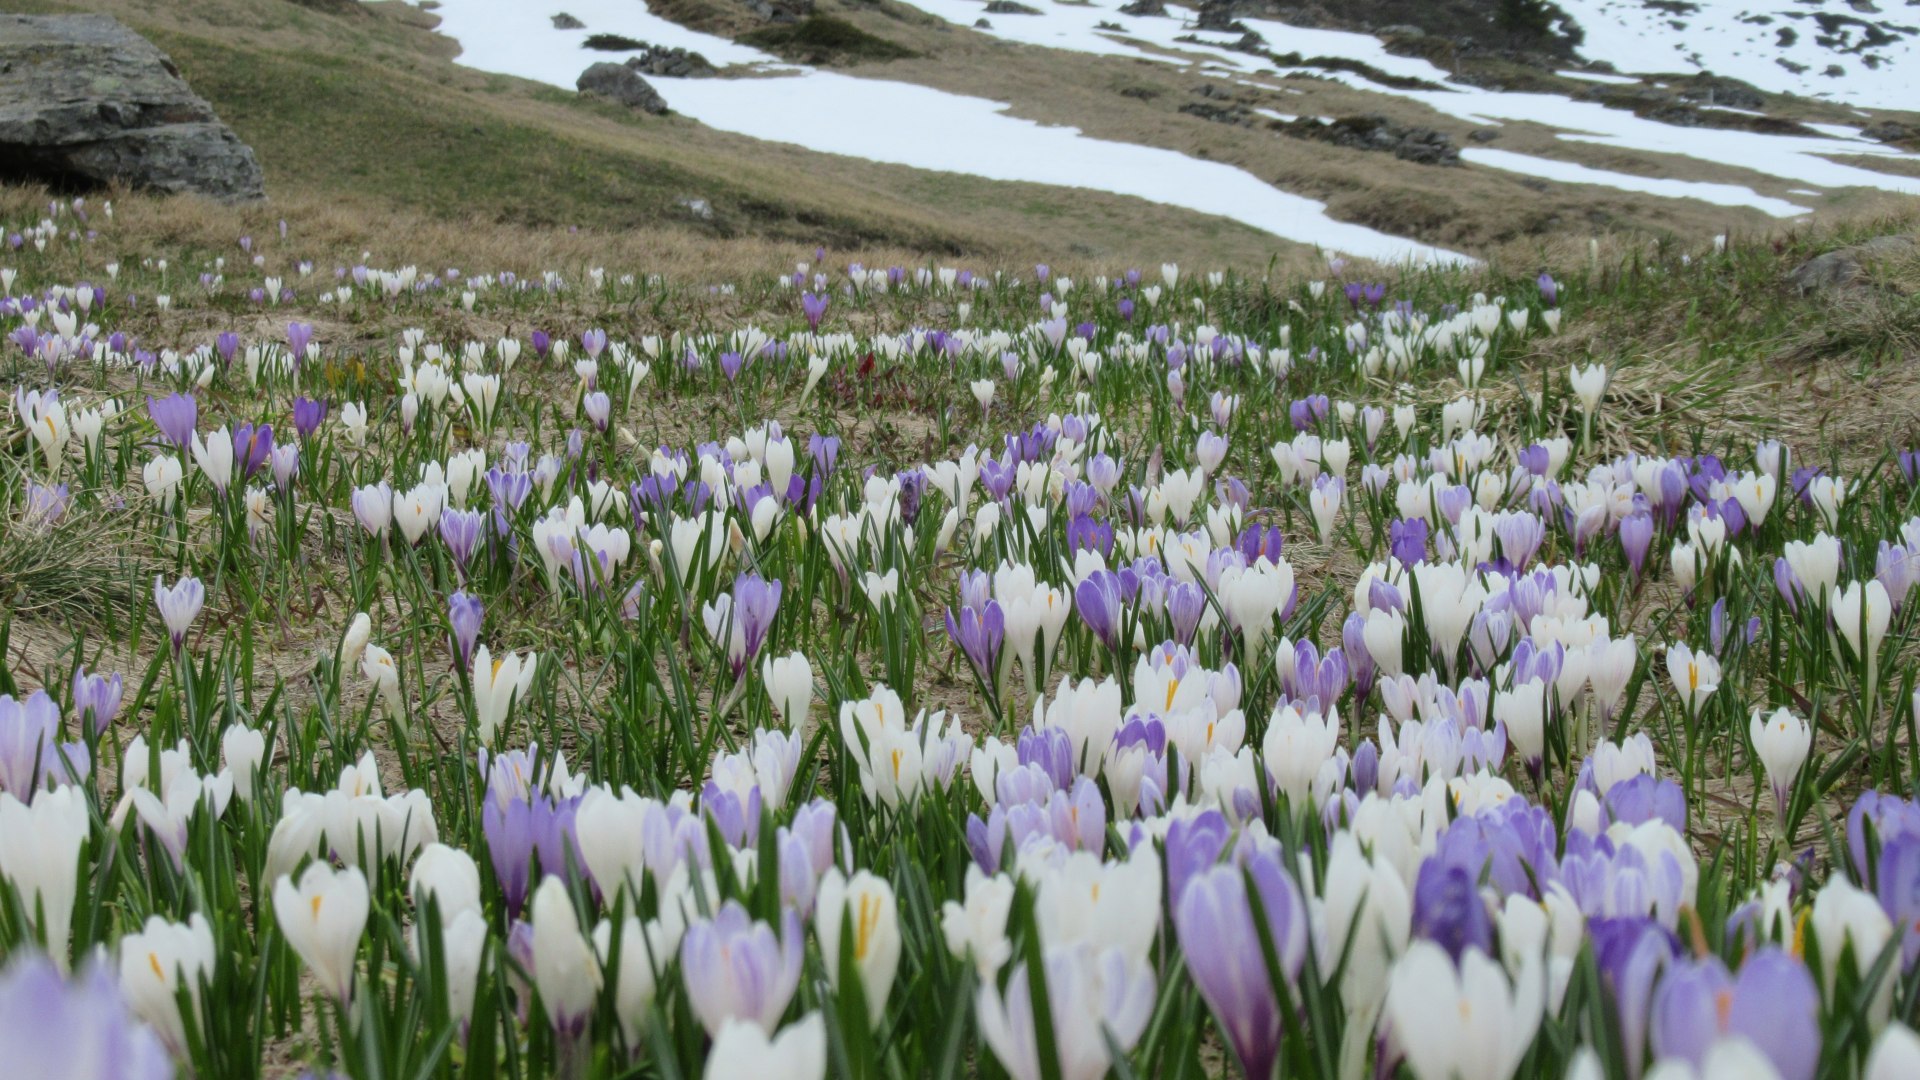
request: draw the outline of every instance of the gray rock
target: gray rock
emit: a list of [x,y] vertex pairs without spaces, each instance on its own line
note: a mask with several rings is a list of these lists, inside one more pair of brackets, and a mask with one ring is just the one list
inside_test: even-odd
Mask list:
[[643,75],[678,78],[705,78],[717,74],[717,70],[702,54],[678,47],[648,45],[640,54],[625,61],[628,67]]
[[106,15],[0,16],[0,164],[0,173],[65,188],[91,188],[119,181],[146,191],[199,194],[224,201],[252,201],[264,198],[263,174],[253,153],[188,86],[173,63],[152,44]]
[[1001,15],[1037,15],[1041,14],[1039,10],[1013,0],[991,0],[984,9],[988,14]]
[[1822,254],[1800,265],[1789,273],[1788,280],[1802,295],[1850,287],[1860,284],[1866,277],[1869,264],[1878,259],[1910,257],[1920,252],[1920,237],[1896,234],[1877,237],[1862,243]]
[[623,63],[600,62],[590,66],[577,78],[576,86],[581,93],[597,96],[655,115],[667,113],[669,107],[661,96],[641,75]]
[[583,29],[585,24],[569,13],[561,12],[550,17],[553,28],[561,30],[570,30]]
[[1134,0],[1119,9],[1121,14],[1137,17],[1163,17],[1167,15],[1163,0]]
[[1427,128],[1397,125],[1380,115],[1364,115],[1337,118],[1328,124],[1307,116],[1291,122],[1273,122],[1273,130],[1298,138],[1312,139],[1360,150],[1392,153],[1400,159],[1420,164],[1453,166],[1460,164],[1459,151],[1448,134]]

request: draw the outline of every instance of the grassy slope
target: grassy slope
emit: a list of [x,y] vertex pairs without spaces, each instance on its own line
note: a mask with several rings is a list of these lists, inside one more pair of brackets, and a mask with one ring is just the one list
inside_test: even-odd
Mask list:
[[[840,158],[715,132],[682,117],[644,118],[558,90],[461,68],[451,63],[452,44],[425,29],[431,18],[400,4],[315,10],[287,0],[204,0],[185,6],[166,0],[20,0],[11,7],[27,11],[104,10],[149,36],[172,56],[194,88],[260,153],[273,196],[331,201],[378,210],[422,210],[434,218],[532,226],[572,225],[609,230],[656,229],[710,238],[758,235],[804,247],[882,245],[928,252],[1032,255],[1070,249],[1136,260],[1165,251],[1253,265],[1290,246],[1236,223],[1123,198],[1027,184],[1006,184]],[[677,200],[704,197],[716,211],[712,222],[696,221]]]

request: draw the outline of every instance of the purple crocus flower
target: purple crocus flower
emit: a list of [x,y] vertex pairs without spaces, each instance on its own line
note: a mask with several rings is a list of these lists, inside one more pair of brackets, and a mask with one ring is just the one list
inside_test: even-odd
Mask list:
[[736,580],[733,592],[733,618],[738,619],[745,643],[744,664],[750,664],[757,656],[771,629],[772,623],[777,614],[784,588],[780,580],[767,581],[756,574],[747,573]]
[[480,511],[448,509],[442,512],[438,525],[438,532],[455,564],[457,571],[464,580],[467,567],[477,547],[484,519]]
[[771,1035],[796,991],[803,964],[803,934],[796,912],[784,910],[778,935],[767,923],[755,922],[738,901],[728,900],[713,918],[689,925],[681,946],[681,967],[690,1007],[710,1034],[730,1019],[755,1023]]
[[1109,571],[1101,570],[1090,574],[1076,587],[1074,609],[1080,618],[1108,650],[1119,648],[1122,611],[1121,585],[1118,576]]
[[810,330],[817,332],[829,305],[829,296],[824,293],[803,292],[801,296],[802,308]]
[[1004,638],[1005,629],[1004,612],[997,601],[989,599],[981,606],[962,606],[957,614],[950,606],[946,612],[946,626],[951,639],[964,653],[980,678],[991,686],[995,676],[997,661]]
[[1393,558],[1405,566],[1412,566],[1426,559],[1429,531],[1426,520],[1419,518],[1396,519],[1389,523],[1390,552]]
[[232,431],[235,464],[240,468],[242,478],[250,478],[267,462],[274,448],[273,430],[270,424],[263,423],[256,425],[241,425]]
[[1633,576],[1637,578],[1642,572],[1653,539],[1655,522],[1649,512],[1642,510],[1637,510],[1621,520],[1618,529],[1619,538]]
[[22,1077],[49,1078],[83,1077],[122,1080],[167,1080],[175,1075],[175,1065],[157,1035],[129,1012],[117,981],[102,959],[91,963],[69,983],[43,955],[20,951],[0,978],[0,1046],[7,1047],[8,1073]]
[[1817,1069],[1821,1044],[1819,989],[1807,967],[1777,947],[1765,947],[1748,958],[1736,976],[1730,976],[1718,957],[1676,962],[1661,981],[1655,1000],[1651,1026],[1652,1046],[1658,1058],[1680,1057],[1702,1068],[1710,1047],[1721,1038],[1735,1035],[1747,1038],[1772,1063],[1782,1080],[1812,1080]]
[[557,799],[529,786],[538,773],[537,747],[533,752],[508,754],[493,759],[497,767],[488,770],[483,750],[482,767],[490,776],[482,807],[482,828],[492,866],[512,919],[518,917],[534,880],[532,866],[537,860],[541,873],[573,877],[583,864],[573,840],[574,818],[580,798]]
[[1559,285],[1549,273],[1542,272],[1536,281],[1543,303],[1549,307],[1557,306],[1559,295]]
[[296,368],[306,360],[308,347],[312,340],[314,331],[310,324],[290,321],[286,333],[286,339]]
[[1600,918],[1589,920],[1588,929],[1597,966],[1615,1004],[1621,1027],[1628,1076],[1637,1079],[1642,1071],[1654,991],[1659,975],[1678,953],[1679,945],[1672,933],[1649,918]]
[[175,393],[164,399],[148,398],[148,408],[150,417],[166,439],[174,444],[177,449],[185,451],[191,441],[197,425],[197,403],[192,396]]
[[1209,809],[1191,818],[1178,818],[1169,825],[1165,843],[1165,855],[1169,902],[1177,912],[1187,886],[1195,878],[1218,864],[1232,836],[1232,827],[1221,811]]
[[836,436],[815,434],[809,436],[808,449],[817,476],[823,481],[833,474],[841,445],[841,440]]
[[43,776],[63,771],[58,744],[60,708],[44,690],[36,690],[21,701],[10,695],[0,695],[0,790],[30,804]]
[[1016,751],[1019,764],[1035,766],[1044,772],[1053,789],[1064,790],[1073,787],[1076,771],[1072,740],[1063,727],[1023,728],[1018,738]]
[[1910,487],[1920,486],[1920,450],[1908,449],[1899,451],[1897,455],[1897,462],[1899,471]]
[[72,706],[77,720],[84,722],[90,721],[91,730],[97,735],[103,732],[117,716],[122,704],[124,687],[121,675],[117,672],[105,675],[98,673],[88,673],[84,666],[76,669],[72,681]]
[[[232,331],[224,331],[216,337],[215,346],[216,352],[221,358],[224,366],[230,367],[238,351],[240,344],[240,337]],[[123,348],[115,351],[125,352]]]
[[[1297,980],[1306,950],[1306,910],[1277,853],[1260,853],[1251,858],[1245,867],[1220,864],[1189,879],[1175,908],[1175,922],[1186,964],[1247,1077],[1271,1076],[1281,1034],[1280,1012],[1266,964],[1252,901],[1257,898],[1284,979],[1290,984]],[[1256,895],[1248,896],[1247,879],[1251,877]]]
[[29,480],[26,485],[26,520],[40,527],[50,528],[60,523],[66,516],[70,499],[70,487],[65,483],[49,486]]
[[1177,581],[1166,586],[1166,610],[1172,626],[1175,641],[1182,646],[1191,644],[1206,609],[1206,593],[1197,583]]
[[328,410],[328,404],[323,400],[310,399],[304,396],[298,396],[294,399],[292,413],[294,425],[297,433],[302,440],[309,439],[324,420]]
[[729,351],[721,354],[720,359],[720,365],[723,373],[729,382],[736,381],[745,364],[745,358],[738,352]]
[[1445,948],[1455,961],[1470,947],[1491,952],[1493,927],[1486,905],[1478,890],[1476,877],[1463,867],[1430,859],[1421,866],[1417,877],[1414,898],[1413,931],[1416,936],[1431,940]]
[[1897,839],[1904,836],[1920,837],[1920,806],[1913,801],[1869,790],[1860,795],[1848,813],[1846,827],[1847,840],[1857,882],[1878,889],[1874,873],[1880,861],[1870,857],[1868,833],[1872,834],[1877,850],[1882,852]]
[[1877,897],[1892,923],[1901,935],[1903,968],[1910,971],[1920,959],[1920,835],[1902,833],[1883,845],[1875,875]]
[[453,593],[449,598],[449,620],[460,670],[465,671],[471,670],[471,659],[476,648],[484,617],[484,606],[479,598],[461,590]]
[[1652,820],[1663,820],[1680,834],[1685,835],[1687,812],[1684,791],[1674,782],[1646,774],[1639,774],[1611,786],[1601,801],[1602,827],[1617,823],[1636,825]]
[[1281,560],[1284,547],[1284,535],[1280,526],[1262,526],[1255,524],[1244,528],[1237,539],[1236,548],[1250,565],[1263,557],[1277,565]]
[[597,359],[607,346],[608,342],[608,334],[602,329],[595,328],[582,332],[580,339],[583,349],[590,358]]

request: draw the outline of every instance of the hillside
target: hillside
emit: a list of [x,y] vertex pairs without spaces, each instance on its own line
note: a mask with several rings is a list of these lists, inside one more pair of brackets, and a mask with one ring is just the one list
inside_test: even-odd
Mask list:
[[[1315,248],[1379,257],[1488,257],[1565,237],[1613,233],[1699,239],[1795,221],[1893,212],[1920,184],[1915,115],[1785,94],[1690,71],[1632,78],[1592,63],[1554,15],[1540,34],[1488,4],[1484,21],[1507,35],[1428,32],[1403,4],[1211,3],[1199,8],[1056,3],[991,15],[974,0],[829,0],[779,7],[736,0],[594,1],[532,5],[494,0],[362,4],[313,0],[106,1],[27,0],[24,10],[108,10],[172,53],[189,80],[261,154],[273,195],[331,200],[544,227],[664,228],[678,234],[1041,257],[1044,253],[1311,265]],[[653,78],[674,113],[646,118],[572,93],[573,78],[590,62],[636,55],[643,43],[691,48],[719,67],[718,78]]]

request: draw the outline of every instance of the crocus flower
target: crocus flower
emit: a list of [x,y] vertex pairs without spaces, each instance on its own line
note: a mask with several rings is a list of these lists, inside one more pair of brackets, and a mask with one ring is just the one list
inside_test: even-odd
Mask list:
[[[1245,868],[1230,864],[1213,867],[1188,881],[1175,908],[1175,922],[1188,967],[1247,1076],[1269,1076],[1278,1050],[1281,1029],[1279,1008],[1268,973],[1251,899],[1257,898],[1284,980],[1296,980],[1304,960],[1308,934],[1305,906],[1276,854],[1256,854]],[[1256,897],[1248,897],[1246,878],[1252,876]]]
[[164,399],[148,398],[148,414],[166,439],[182,452],[187,450],[196,430],[197,418],[197,403],[193,397],[176,393]]
[[1063,1080],[1099,1080],[1113,1067],[1111,1045],[1125,1052],[1138,1041],[1151,1017],[1156,996],[1153,968],[1114,946],[1099,952],[1085,941],[1048,948],[1044,955],[1044,976],[1033,975],[1025,963],[1017,964],[1007,976],[1004,995],[995,980],[984,980],[975,1001],[981,1034],[1001,1066],[1016,1080],[1039,1080],[1043,1076],[1032,995],[1037,984],[1047,996],[1057,1063],[1053,1073]]
[[1526,958],[1512,983],[1500,964],[1475,947],[1464,952],[1458,964],[1436,943],[1416,940],[1393,968],[1385,1012],[1411,1071],[1421,1080],[1450,1080],[1461,1077],[1507,1080],[1514,1075],[1532,1043],[1544,1011],[1544,976],[1538,959]]
[[1753,750],[1764,766],[1774,798],[1778,820],[1784,828],[1790,795],[1800,769],[1810,752],[1812,733],[1809,725],[1782,706],[1763,720],[1760,711],[1756,709],[1750,718],[1749,735]]
[[0,874],[11,886],[29,923],[36,926],[56,962],[64,968],[67,956],[81,849],[92,829],[85,797],[72,785],[34,796],[30,805],[11,792],[0,792]]
[[438,523],[438,533],[445,544],[459,574],[464,579],[467,567],[478,545],[484,519],[480,511],[470,510],[447,509],[442,511]]
[[1478,876],[1458,865],[1449,865],[1438,859],[1429,859],[1420,866],[1413,897],[1413,928],[1415,936],[1439,944],[1456,961],[1470,949],[1491,951],[1493,938],[1493,921],[1478,890]]
[[302,440],[311,438],[325,418],[328,406],[324,400],[311,399],[304,396],[297,396],[293,403],[293,420],[296,431]]
[[1005,633],[1005,616],[997,600],[988,600],[981,606],[962,606],[957,616],[953,608],[947,608],[946,625],[951,639],[959,646],[982,680],[992,684],[997,671],[997,663]]
[[215,943],[206,917],[196,912],[183,924],[170,922],[157,914],[148,919],[142,931],[129,934],[119,942],[120,986],[132,1011],[153,1027],[176,1056],[185,1059],[188,1047],[185,1031],[189,1018],[182,1013],[178,995],[184,990],[193,1012],[192,1022],[198,1026],[203,980],[212,980],[215,968]]
[[823,1080],[827,1066],[827,1036],[822,1014],[814,1010],[771,1037],[756,1024],[737,1020],[726,1021],[716,1034],[702,1074],[704,1080],[733,1080],[740,1077],[778,1078],[782,1080]]
[[781,722],[804,738],[807,717],[814,690],[810,663],[804,653],[796,651],[782,657],[768,656],[761,665],[762,678],[768,695]]
[[884,1015],[886,1004],[903,949],[899,917],[893,890],[886,880],[862,869],[849,878],[833,867],[820,881],[816,897],[815,927],[832,984],[840,987],[843,924],[852,930],[850,949],[854,973],[860,981],[872,1026],[877,1026]]
[[829,305],[829,296],[824,293],[803,292],[801,296],[802,308],[810,330],[817,332]]
[[89,673],[83,667],[76,668],[72,681],[72,702],[76,718],[89,723],[91,730],[97,735],[103,732],[117,716],[123,700],[123,684],[121,675],[117,672],[109,674]]
[[601,974],[594,950],[581,930],[574,906],[561,877],[546,876],[532,899],[533,979],[549,1022],[558,1034],[579,1036],[592,1016],[601,983]]
[[1123,602],[1121,581],[1117,575],[1105,570],[1097,570],[1090,574],[1076,587],[1074,595],[1074,610],[1102,644],[1110,650],[1119,648]]
[[183,576],[171,589],[165,586],[161,577],[156,575],[154,586],[155,604],[170,635],[174,650],[178,652],[183,646],[187,632],[204,605],[205,595],[204,587],[197,577]]
[[175,1065],[154,1032],[134,1018],[104,963],[95,963],[70,983],[47,958],[19,951],[0,978],[0,1045],[6,1048],[8,1073],[37,1080],[169,1080],[176,1075]]
[[768,924],[754,921],[737,901],[728,900],[713,917],[690,925],[681,944],[681,964],[689,1005],[709,1034],[716,1034],[726,1021],[735,1020],[751,1022],[771,1036],[798,986],[803,957],[803,937],[798,917],[791,909],[784,912],[778,935]]
[[464,591],[457,591],[449,597],[449,623],[453,636],[457,661],[461,670],[471,670],[473,657],[484,618],[484,606],[479,598]]
[[1653,1050],[1658,1058],[1681,1057],[1702,1068],[1711,1045],[1723,1036],[1736,1035],[1749,1039],[1768,1058],[1782,1080],[1810,1080],[1815,1074],[1821,1046],[1819,989],[1805,965],[1776,947],[1766,947],[1749,957],[1735,978],[1717,957],[1676,962],[1662,980],[1655,999],[1651,1032]]
[[308,349],[313,337],[313,328],[311,324],[296,322],[290,322],[287,328],[286,337],[290,354],[297,369],[308,357]]

